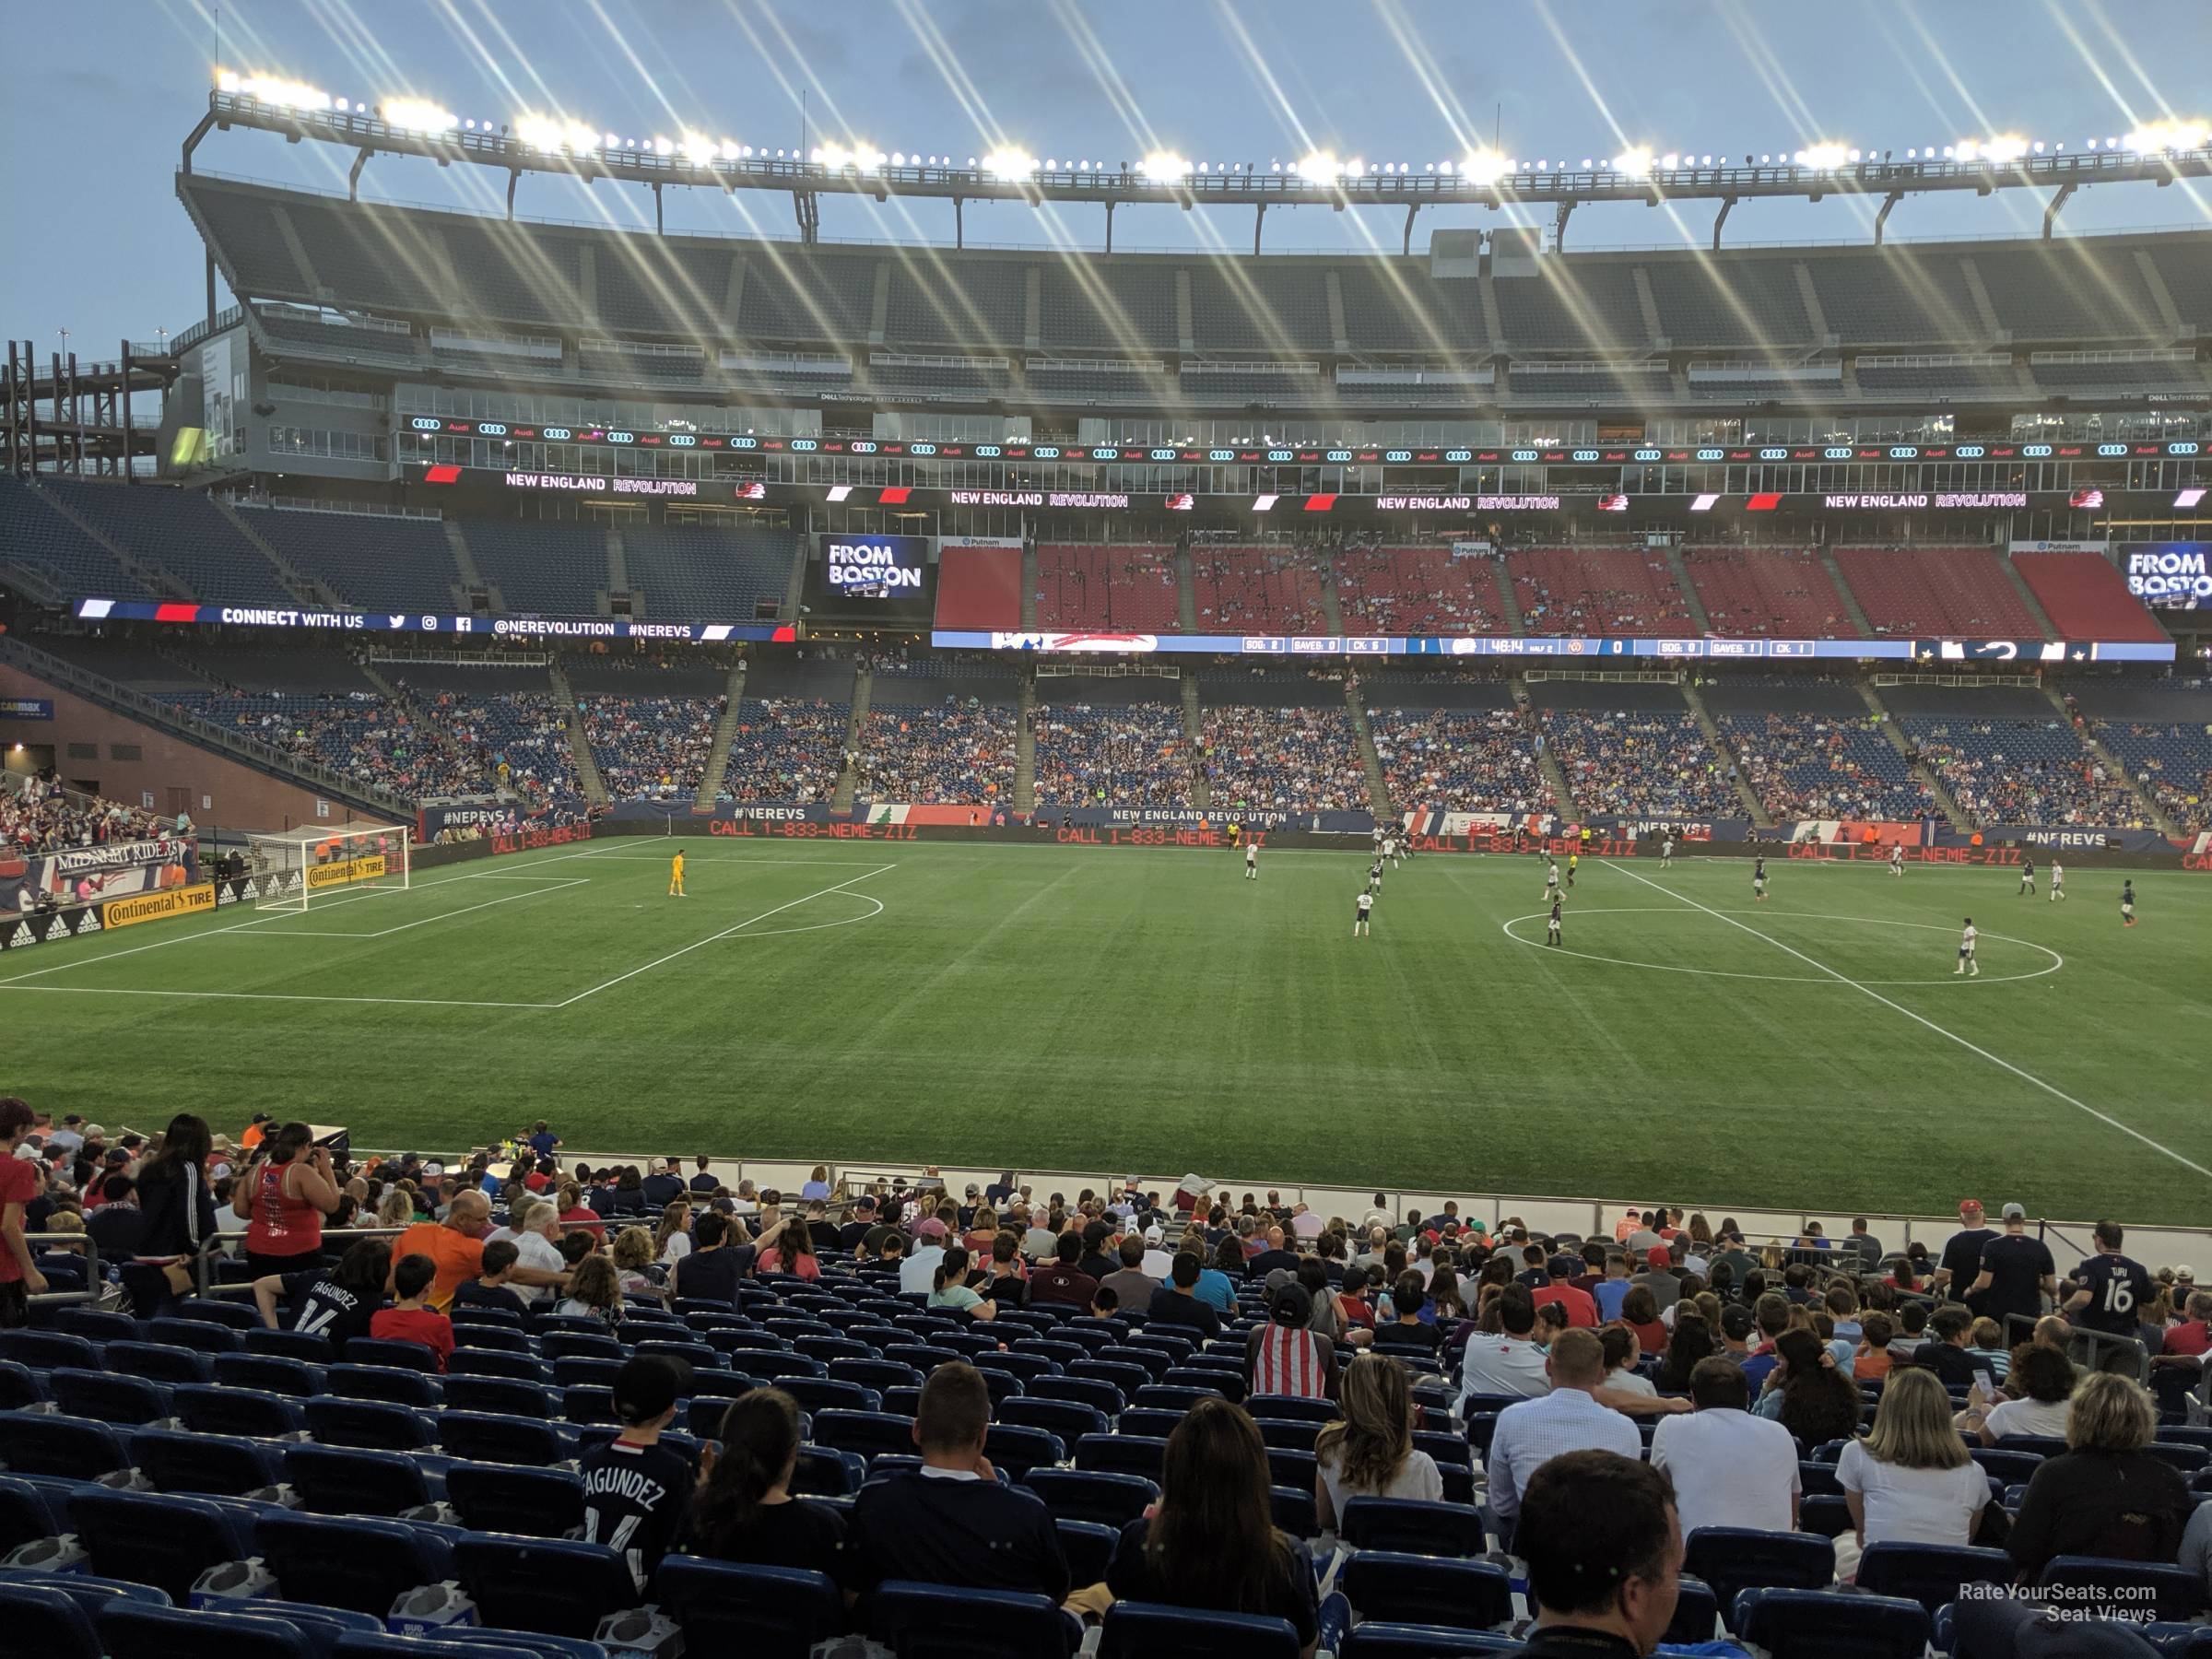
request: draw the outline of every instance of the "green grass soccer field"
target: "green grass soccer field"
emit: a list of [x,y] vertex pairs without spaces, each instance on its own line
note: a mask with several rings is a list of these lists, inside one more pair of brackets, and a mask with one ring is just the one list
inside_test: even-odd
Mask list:
[[[148,1128],[186,1109],[235,1132],[253,1110],[350,1125],[359,1145],[453,1148],[547,1116],[573,1147],[755,1157],[1179,1171],[1288,1182],[1676,1199],[1722,1205],[1943,1210],[1965,1192],[2025,1202],[2032,1213],[2199,1224],[2212,1201],[2206,1036],[2212,1030],[2212,883],[2183,874],[2136,874],[2140,926],[2122,929],[2119,872],[2075,869],[2065,905],[2018,896],[2015,869],[1771,863],[1771,900],[1754,904],[1747,860],[1585,861],[1566,904],[1564,947],[1546,947],[1540,860],[1433,853],[1386,876],[1370,939],[1351,936],[1366,853],[1267,850],[1252,882],[1236,853],[1078,846],[623,839],[423,872],[408,891],[322,895],[305,914],[239,910],[41,947],[0,959],[0,988],[18,1036],[9,1086],[45,1109]],[[1979,981],[1953,977],[1960,922],[1982,929]],[[688,899],[666,897],[669,853],[687,852]]]

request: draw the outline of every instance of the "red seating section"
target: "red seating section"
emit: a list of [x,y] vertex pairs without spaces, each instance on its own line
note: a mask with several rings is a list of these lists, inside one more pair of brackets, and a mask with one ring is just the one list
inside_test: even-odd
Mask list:
[[2013,556],[2013,561],[2062,639],[2160,642],[2169,637],[2142,602],[2129,592],[2120,570],[2103,556],[2093,552],[2023,552]]
[[1802,549],[1711,547],[1683,548],[1681,558],[1707,615],[1712,634],[1793,639],[1853,638],[1857,630],[1818,554]]
[[1037,623],[1041,629],[1088,629],[1154,633],[1181,631],[1173,549],[1164,546],[1040,546]]
[[1839,567],[1876,630],[1884,634],[2038,639],[2042,632],[1999,563],[1996,552],[1988,547],[1845,547],[1835,549]]
[[1018,547],[946,547],[942,551],[938,580],[935,621],[938,628],[1010,630],[1020,627],[1022,550]]
[[1344,549],[1335,553],[1333,562],[1342,618],[1348,632],[1376,634],[1504,634],[1509,632],[1495,580],[1496,561],[1488,558],[1456,558],[1443,546]]
[[1665,558],[1656,552],[1620,547],[1560,547],[1511,551],[1505,559],[1528,635],[1666,635],[1694,632],[1694,624],[1677,590]]
[[1315,555],[1277,548],[1201,546],[1191,551],[1196,618],[1199,631],[1279,634],[1322,634],[1329,631],[1321,596],[1320,565]]

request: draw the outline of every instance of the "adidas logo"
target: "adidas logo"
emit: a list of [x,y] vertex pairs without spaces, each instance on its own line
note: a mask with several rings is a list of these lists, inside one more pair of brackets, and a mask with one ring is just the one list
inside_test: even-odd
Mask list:
[[19,922],[8,939],[8,947],[12,948],[20,947],[40,942],[39,938],[29,926],[27,923]]
[[262,895],[258,878],[250,878],[245,881],[240,894],[240,898],[257,899]]
[[99,912],[95,910],[86,910],[75,932],[79,935],[101,931],[102,925]]

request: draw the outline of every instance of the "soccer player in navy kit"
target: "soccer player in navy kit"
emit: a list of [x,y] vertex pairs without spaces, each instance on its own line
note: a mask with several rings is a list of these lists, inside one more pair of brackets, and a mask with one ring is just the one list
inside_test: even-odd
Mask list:
[[2121,912],[2124,926],[2129,927],[2136,925],[2135,906],[2136,901],[2131,878],[2124,880],[2124,888],[2121,899]]
[[1548,915],[1547,946],[1557,946],[1560,944],[1561,931],[1561,898],[1555,894]]
[[2032,896],[2035,891],[2035,866],[2030,857],[2023,863],[2020,886],[2018,889],[2018,895]]
[[1764,859],[1762,854],[1756,859],[1753,881],[1754,886],[1755,901],[1764,903],[1767,898],[1766,889],[1767,877]]

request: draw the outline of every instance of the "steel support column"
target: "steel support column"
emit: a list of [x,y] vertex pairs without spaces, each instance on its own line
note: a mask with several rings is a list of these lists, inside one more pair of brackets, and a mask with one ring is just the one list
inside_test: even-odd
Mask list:
[[1877,246],[1883,245],[1886,223],[1891,212],[1904,198],[1905,192],[1899,191],[1888,194],[1877,213],[1875,224],[1875,242]]
[[1736,204],[1738,198],[1731,196],[1724,199],[1718,212],[1712,228],[1712,247],[1713,252],[1721,251],[1723,229],[1732,209]]
[[2068,182],[2058,188],[2046,206],[2042,218],[2041,241],[2053,241],[2054,222],[2078,187],[2076,182]]
[[374,153],[371,148],[364,147],[358,151],[347,175],[349,201],[358,201],[358,183],[363,171]]

